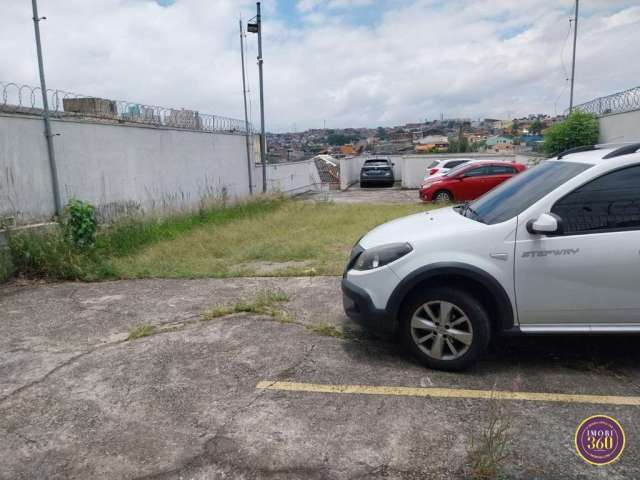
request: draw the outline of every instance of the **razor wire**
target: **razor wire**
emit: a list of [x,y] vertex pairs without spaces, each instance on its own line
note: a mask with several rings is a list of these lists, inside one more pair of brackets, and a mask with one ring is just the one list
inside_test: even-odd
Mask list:
[[[204,114],[194,110],[164,107],[78,94],[62,90],[47,89],[47,98],[51,117],[61,118],[91,118],[122,123],[136,123],[209,132],[220,132],[240,134],[246,134],[247,126],[250,133],[254,132],[252,125],[242,120],[218,115]],[[41,115],[43,110],[41,88],[9,82],[0,82],[0,112],[20,113]]]
[[640,109],[640,86],[607,96],[597,98],[588,102],[575,106],[574,109],[600,116],[609,114],[622,113],[635,110]]

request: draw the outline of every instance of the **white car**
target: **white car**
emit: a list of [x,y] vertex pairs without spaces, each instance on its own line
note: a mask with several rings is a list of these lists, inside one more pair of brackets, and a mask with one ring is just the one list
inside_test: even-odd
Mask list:
[[431,176],[438,175],[442,175],[452,169],[460,165],[473,161],[473,159],[467,158],[457,158],[453,159],[449,158],[450,159],[446,159],[434,160],[428,167],[424,178],[425,182]]
[[411,351],[429,367],[446,370],[458,370],[473,364],[485,350],[492,336],[507,333],[535,334],[606,333],[640,332],[640,152],[638,143],[614,148],[582,147],[565,152],[512,178],[470,204],[419,213],[386,223],[369,232],[354,246],[342,282],[344,309],[349,316],[367,326],[382,332],[397,332]]

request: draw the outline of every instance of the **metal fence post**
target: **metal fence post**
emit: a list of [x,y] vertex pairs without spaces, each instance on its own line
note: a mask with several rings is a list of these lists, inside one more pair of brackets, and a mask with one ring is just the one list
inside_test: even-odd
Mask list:
[[59,187],[58,175],[53,142],[53,136],[51,128],[44,70],[39,26],[39,22],[47,17],[38,17],[37,0],[32,0],[32,6],[36,45],[43,104],[43,116],[49,161],[52,179],[52,187],[54,200],[55,211],[57,215],[62,215],[62,208]]
[[246,90],[244,50],[243,33],[243,29],[242,20],[239,19],[241,51],[242,73],[243,98],[244,100],[244,112],[246,132],[246,144],[247,160],[249,184],[249,192],[251,196],[253,194],[251,157],[250,150],[250,127],[248,119]]
[[258,35],[258,60],[259,72],[260,94],[261,129],[261,150],[262,172],[262,187],[263,193],[267,193],[266,164],[266,139],[264,113],[264,99],[263,76],[262,36],[262,26],[260,2],[257,2],[257,13]]

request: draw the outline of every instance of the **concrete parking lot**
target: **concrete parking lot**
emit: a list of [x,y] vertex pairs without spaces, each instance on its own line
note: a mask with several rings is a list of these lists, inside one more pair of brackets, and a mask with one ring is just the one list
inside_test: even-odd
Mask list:
[[[640,354],[637,337],[512,339],[497,342],[488,356],[471,371],[456,374],[432,371],[419,366],[391,339],[372,338],[342,315],[338,277],[254,278],[214,280],[142,280],[99,283],[15,284],[0,288],[3,334],[0,340],[0,479],[110,478],[186,479],[363,478],[430,479],[469,478],[469,450],[495,411],[510,424],[503,478],[534,479],[587,478],[626,479],[640,477],[640,408]],[[580,421],[591,414],[608,414],[618,419],[626,430],[627,446],[619,462],[605,467],[589,466],[574,453],[573,436]],[[286,292],[288,300],[277,307],[287,312],[287,316],[242,313],[203,320],[209,308],[251,299],[260,291]],[[155,325],[154,335],[127,341],[130,328],[143,324]],[[522,392],[522,399],[489,400],[480,393]],[[530,392],[551,394],[537,400]],[[467,399],[455,394],[472,390]],[[591,397],[559,396],[555,394],[587,395]]]
[[419,197],[418,190],[412,189],[403,189],[397,184],[393,187],[369,187],[363,188],[356,184],[343,191],[333,190],[309,193],[302,196],[303,199],[318,201],[330,201],[338,203],[420,203],[421,201]]

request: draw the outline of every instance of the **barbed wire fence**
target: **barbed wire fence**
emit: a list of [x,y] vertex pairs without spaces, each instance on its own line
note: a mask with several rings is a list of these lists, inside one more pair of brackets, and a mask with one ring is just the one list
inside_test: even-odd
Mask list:
[[640,86],[606,96],[597,98],[588,102],[575,106],[574,109],[600,116],[609,114],[622,113],[634,110],[640,109]]
[[[246,134],[247,128],[245,121],[228,117],[201,113],[194,110],[180,109],[149,105],[136,102],[109,99],[79,94],[62,90],[47,89],[47,97],[51,116],[58,118],[91,118],[110,122],[143,124],[208,132],[221,132],[235,134]],[[41,88],[10,82],[0,82],[0,112],[19,113],[35,115],[43,115]],[[249,123],[249,132],[254,133],[253,126]]]

